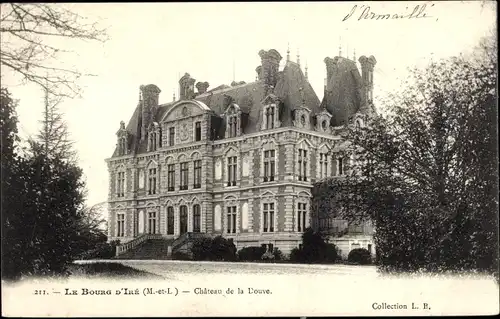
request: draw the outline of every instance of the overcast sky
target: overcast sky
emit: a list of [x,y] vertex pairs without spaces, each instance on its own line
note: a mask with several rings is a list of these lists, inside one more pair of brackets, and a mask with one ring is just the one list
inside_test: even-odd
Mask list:
[[[431,57],[437,59],[468,51],[494,27],[496,19],[495,3],[471,2],[435,2],[261,3],[225,3],[63,4],[70,9],[92,20],[99,20],[102,27],[107,27],[110,40],[103,44],[93,43],[70,43],[61,38],[56,44],[64,48],[71,48],[75,54],[62,56],[59,61],[97,76],[83,79],[79,84],[84,87],[83,98],[66,101],[62,106],[87,181],[89,205],[107,200],[108,172],[104,160],[112,154],[116,143],[116,134],[121,120],[128,122],[137,104],[140,84],[155,83],[161,90],[160,103],[171,102],[174,90],[177,96],[179,76],[187,72],[198,81],[208,81],[211,89],[222,84],[229,85],[233,80],[250,82],[255,79],[255,69],[260,63],[259,50],[277,49],[285,62],[289,42],[291,59],[296,62],[299,49],[301,65],[309,67],[309,78],[319,98],[323,97],[323,83],[326,72],[324,58],[337,56],[342,45],[342,56],[348,56],[374,55],[378,61],[374,73],[375,98],[399,87],[399,80],[406,75],[406,68],[427,63]],[[19,129],[23,137],[37,132],[43,108],[43,93],[33,85],[20,85],[17,77],[5,72],[2,76],[2,86],[7,86],[15,98],[21,99],[17,110],[20,122]],[[379,14],[410,14],[415,6],[424,6],[428,18],[395,20],[357,20],[368,4],[372,12]],[[347,21],[342,21],[351,11],[355,4],[358,8]]]

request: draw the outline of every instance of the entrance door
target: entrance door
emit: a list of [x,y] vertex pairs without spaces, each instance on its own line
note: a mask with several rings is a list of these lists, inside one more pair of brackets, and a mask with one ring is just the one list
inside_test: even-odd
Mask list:
[[188,226],[188,221],[187,206],[180,206],[180,233],[181,235],[187,232]]

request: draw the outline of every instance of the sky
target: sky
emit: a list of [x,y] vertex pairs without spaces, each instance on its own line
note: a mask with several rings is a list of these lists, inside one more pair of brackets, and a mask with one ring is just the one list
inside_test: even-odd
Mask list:
[[[171,102],[174,91],[178,97],[178,80],[186,71],[198,81],[210,82],[210,89],[223,84],[229,85],[233,80],[251,82],[256,78],[255,68],[260,64],[259,50],[275,49],[282,55],[284,64],[289,46],[291,60],[296,61],[299,53],[301,66],[308,66],[309,80],[321,100],[323,93],[323,85],[326,74],[325,57],[336,57],[341,47],[342,56],[352,58],[355,50],[356,57],[373,55],[377,61],[374,74],[374,94],[375,102],[389,92],[397,90],[409,67],[425,65],[431,59],[440,59],[470,51],[496,25],[496,4],[492,2],[450,2],[335,2],[173,3],[104,3],[60,4],[107,29],[109,40],[104,43],[78,42],[59,38],[49,43],[73,51],[58,57],[57,62],[95,76],[82,78],[78,83],[83,89],[82,98],[63,101],[61,106],[86,179],[88,194],[87,203],[91,205],[108,200],[108,174],[105,159],[110,157],[116,144],[116,134],[121,120],[128,122],[138,102],[140,85],[155,84],[161,89],[160,103]],[[21,137],[37,134],[43,109],[43,93],[36,85],[22,83],[18,75],[2,70],[2,86],[6,86],[15,98],[20,100],[17,110]],[[358,19],[368,5],[370,11],[379,14],[410,14],[417,5],[425,7],[426,18],[383,20]],[[351,17],[344,19],[353,9],[357,5]]]

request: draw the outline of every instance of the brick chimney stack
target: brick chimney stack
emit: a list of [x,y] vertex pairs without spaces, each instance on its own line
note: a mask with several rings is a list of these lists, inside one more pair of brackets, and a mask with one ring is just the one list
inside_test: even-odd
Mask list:
[[261,58],[261,68],[260,77],[264,82],[267,87],[275,87],[277,80],[277,74],[279,70],[279,64],[282,58],[280,54],[276,50],[272,49],[268,51],[263,50],[259,51],[259,55]]
[[377,62],[374,56],[367,57],[363,55],[359,59],[361,66],[362,88],[362,105],[373,104],[373,75],[374,67]]
[[201,94],[202,94],[206,93],[209,86],[209,83],[207,82],[198,82],[196,85],[197,90],[198,88],[198,93]]
[[141,100],[140,102],[141,104],[142,121],[141,126],[141,139],[145,139],[147,134],[147,130],[149,126],[153,121],[155,115],[159,104],[159,95],[161,91],[155,84],[150,84],[145,86],[143,85],[140,86]]
[[194,83],[197,81],[191,77],[189,73],[185,73],[183,77],[179,80],[180,90],[180,97],[179,97],[181,100],[186,99],[192,99],[194,95]]

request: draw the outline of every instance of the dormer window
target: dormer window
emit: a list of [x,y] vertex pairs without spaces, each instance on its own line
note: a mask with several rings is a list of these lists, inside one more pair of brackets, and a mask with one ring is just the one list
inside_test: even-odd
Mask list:
[[225,137],[228,138],[236,137],[240,135],[241,131],[241,112],[240,108],[237,104],[233,103],[228,106],[228,107],[225,114],[226,118],[226,132]]
[[261,129],[265,130],[268,129],[272,129],[277,128],[281,126],[279,110],[280,104],[281,102],[279,98],[273,94],[269,94],[261,103],[264,106],[262,110],[262,116],[261,121],[262,119]]
[[306,129],[310,129],[310,112],[311,112],[308,108],[304,106],[300,106],[295,109],[293,115],[294,118],[293,123],[294,126],[299,128]]
[[149,151],[156,151],[156,132],[152,131],[149,135],[149,148],[148,146]]
[[200,123],[199,121],[195,123],[195,141],[201,141],[201,121]]
[[228,117],[229,137],[236,137],[237,127],[237,119],[235,115],[233,115]]
[[159,145],[160,146],[161,144],[161,130],[158,124],[158,123],[155,122],[150,126],[148,134],[148,151],[156,151]]
[[330,122],[332,117],[330,113],[324,109],[320,112],[320,113],[316,115],[316,130],[320,132],[330,133]]
[[270,106],[266,108],[265,116],[266,114],[266,129],[273,129],[274,127],[275,112],[275,108],[274,106]]

